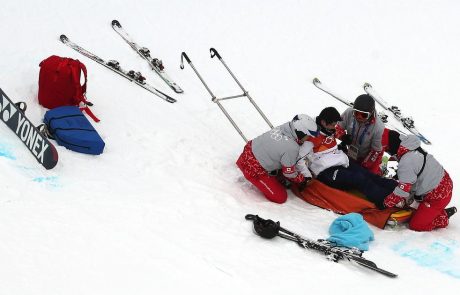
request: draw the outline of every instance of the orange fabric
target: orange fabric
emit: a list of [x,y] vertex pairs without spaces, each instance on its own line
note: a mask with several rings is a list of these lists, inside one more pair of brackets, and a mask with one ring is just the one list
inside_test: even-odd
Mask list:
[[388,208],[380,211],[372,202],[347,192],[332,188],[324,184],[317,180],[314,180],[300,193],[295,185],[291,188],[295,195],[311,204],[334,212],[340,214],[345,214],[353,212],[360,213],[367,222],[375,226],[383,229],[392,213],[402,210],[398,208]]
[[321,134],[316,137],[312,137],[308,138],[308,141],[312,142],[314,146],[313,149],[314,153],[316,153],[331,149],[332,148],[337,145],[336,141],[334,136],[326,136],[322,134]]

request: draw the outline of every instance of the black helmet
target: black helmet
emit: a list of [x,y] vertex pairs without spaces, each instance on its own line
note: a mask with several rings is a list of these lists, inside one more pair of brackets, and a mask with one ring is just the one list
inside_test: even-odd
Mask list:
[[395,155],[396,155],[401,142],[400,135],[400,133],[396,131],[390,129],[388,133],[388,150],[387,150],[390,155],[390,156]]
[[354,109],[359,111],[371,113],[374,112],[375,108],[375,102],[373,98],[368,94],[362,94],[355,99],[353,106]]
[[335,107],[328,107],[323,109],[317,118],[317,123],[318,125],[318,121],[323,120],[327,123],[325,124],[330,124],[334,122],[342,121],[341,115],[340,114]]

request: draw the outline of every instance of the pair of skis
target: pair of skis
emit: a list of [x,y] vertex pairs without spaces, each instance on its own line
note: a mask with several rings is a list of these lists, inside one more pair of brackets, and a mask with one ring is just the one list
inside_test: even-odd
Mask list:
[[[393,114],[394,118],[401,123],[403,127],[411,133],[415,135],[424,143],[428,145],[432,143],[422,134],[422,133],[418,131],[414,124],[414,120],[410,117],[403,116],[400,109],[396,106],[392,106],[384,100],[382,98],[369,83],[365,83],[363,87],[365,92],[374,98],[375,101],[386,111],[388,111]],[[324,85],[318,78],[313,78],[313,84],[319,89],[333,97],[348,106],[353,108],[353,103],[335,94]],[[387,115],[383,113],[379,113],[378,115],[386,125],[389,125],[387,121]],[[406,133],[394,126],[389,127],[401,133]]]
[[[147,83],[146,82],[146,78],[139,72],[131,70],[126,70],[121,67],[118,61],[114,60],[105,60],[87,50],[73,42],[65,35],[61,35],[60,38],[61,42],[83,55],[102,65],[125,78],[133,82],[139,86],[152,93],[164,100],[170,103],[176,102],[177,100],[168,95]],[[138,45],[132,39],[126,32],[117,20],[112,20],[112,27],[130,46],[134,50],[144,59],[148,62],[150,66],[168,85],[172,89],[177,93],[183,93],[183,90],[165,73],[162,61],[151,56],[149,49]]]
[[318,251],[326,255],[327,259],[336,262],[340,260],[348,260],[366,268],[370,269],[391,278],[397,277],[398,275],[380,268],[373,262],[362,257],[363,252],[357,248],[338,247],[338,246],[326,240],[321,239],[319,240],[314,240],[308,239],[280,226],[279,222],[275,223],[274,221],[261,218],[257,215],[249,214],[245,218],[246,220],[250,220],[254,222],[254,228],[256,233],[260,235],[259,230],[266,230],[259,228],[265,225],[270,226],[270,231],[274,233],[270,236],[264,235],[266,238],[270,238],[278,236],[287,240],[295,242],[301,247],[305,249],[310,249]]

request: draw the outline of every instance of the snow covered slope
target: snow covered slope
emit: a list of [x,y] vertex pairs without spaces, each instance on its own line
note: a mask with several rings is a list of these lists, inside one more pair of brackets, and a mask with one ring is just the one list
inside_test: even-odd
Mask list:
[[[334,264],[315,252],[309,253],[282,239],[264,240],[254,235],[245,214],[252,213],[281,221],[283,226],[311,238],[327,237],[328,226],[338,215],[309,205],[291,194],[284,205],[270,203],[244,179],[234,163],[245,145],[188,65],[180,71],[180,54],[184,50],[217,96],[240,95],[240,90],[219,62],[209,57],[209,47],[215,47],[273,124],[282,124],[298,113],[317,114],[325,106],[345,107],[311,85],[312,77],[318,77],[331,88],[350,100],[363,93],[362,84],[369,81],[383,97],[414,117],[417,126],[434,144],[427,148],[444,166],[456,183],[460,176],[460,160],[454,152],[460,144],[457,134],[458,90],[460,61],[458,31],[460,2],[453,0],[427,1],[412,0],[400,1],[331,0],[315,1],[174,0],[110,1],[61,1],[3,0],[0,12],[0,87],[14,100],[28,102],[28,117],[39,125],[46,111],[37,102],[39,62],[52,54],[76,58],[86,64],[89,73],[88,98],[95,103],[93,111],[102,121],[95,126],[107,144],[104,154],[97,156],[78,154],[58,146],[60,161],[54,170],[44,171],[6,126],[0,128],[0,294],[117,294],[248,293],[277,294],[282,291],[322,294],[342,292],[361,294],[387,294],[410,287],[411,294],[427,294],[460,286],[460,216],[454,216],[448,229],[427,233],[412,232],[406,229],[384,230],[373,228],[376,238],[365,255],[382,267],[399,274],[398,279],[390,279],[346,263]],[[59,34],[65,34],[75,42],[106,59],[117,59],[123,67],[142,71],[151,84],[178,99],[177,104],[169,104],[59,43]],[[184,94],[176,95],[112,29],[109,23],[117,18],[133,38],[163,60],[169,75],[185,90]],[[248,137],[255,137],[268,128],[245,98],[223,102]],[[455,188],[452,205],[460,206]]]

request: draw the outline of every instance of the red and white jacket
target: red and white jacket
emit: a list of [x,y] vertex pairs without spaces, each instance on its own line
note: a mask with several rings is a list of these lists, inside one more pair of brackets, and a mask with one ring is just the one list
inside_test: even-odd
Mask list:
[[311,172],[316,176],[329,167],[341,166],[348,167],[349,165],[349,159],[345,153],[337,148],[337,143],[334,136],[329,136],[321,135],[308,141],[304,142],[299,151],[299,160],[296,167],[305,177],[311,177]]

